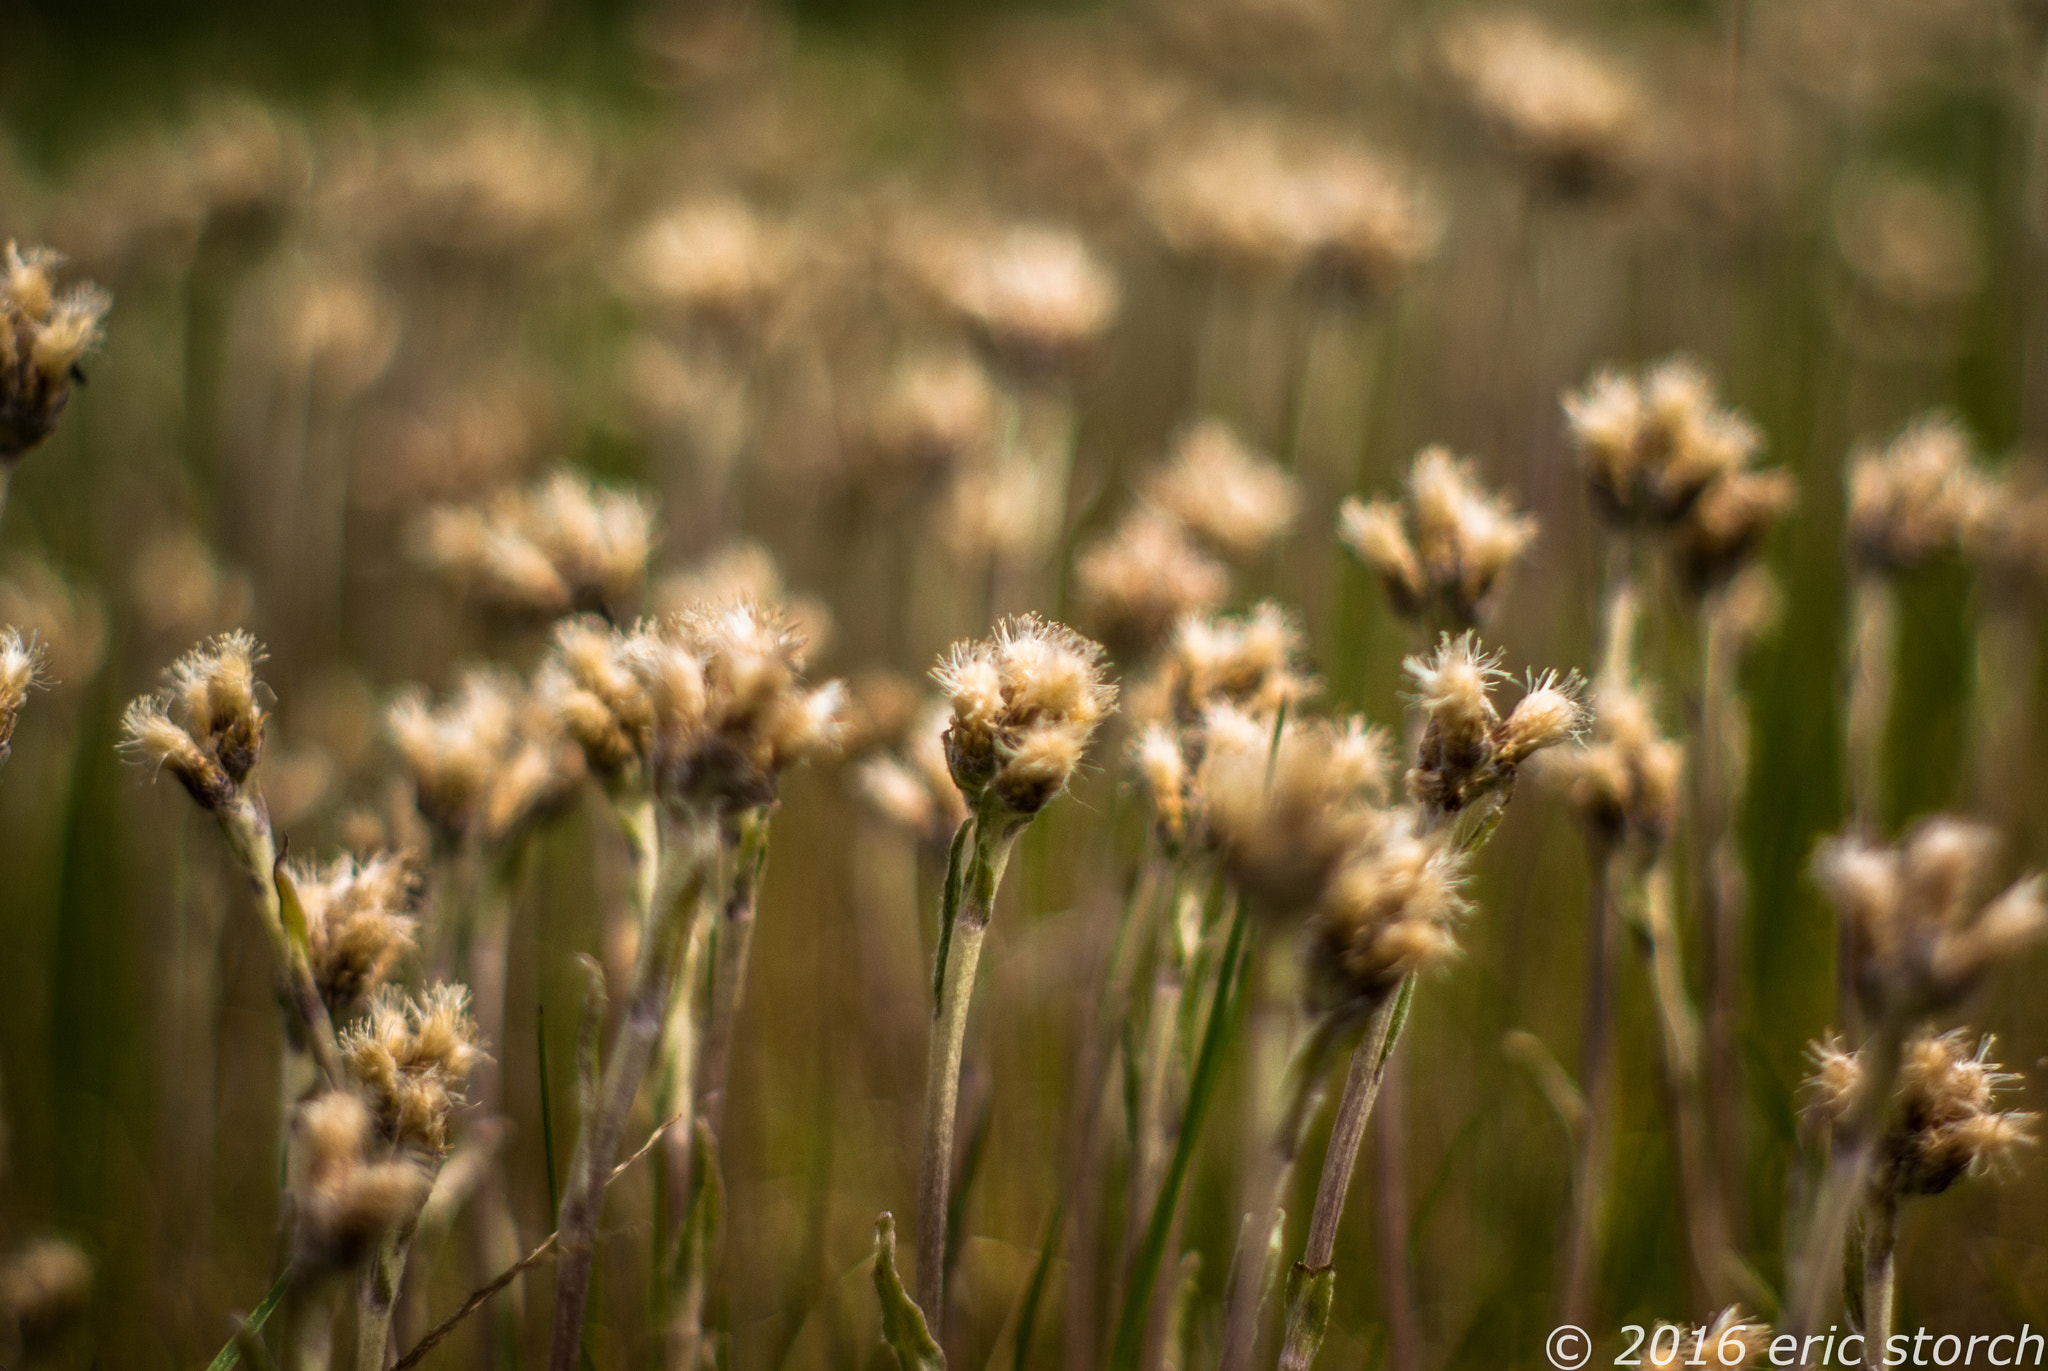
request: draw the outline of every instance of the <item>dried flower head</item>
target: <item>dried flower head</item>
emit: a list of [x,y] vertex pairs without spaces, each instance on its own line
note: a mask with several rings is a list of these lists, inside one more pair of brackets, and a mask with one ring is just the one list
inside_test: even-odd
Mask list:
[[[2048,589],[2048,483],[2041,468],[2029,462],[2007,472],[2001,482],[2000,498],[1990,502],[1971,526],[1966,550],[1990,593],[2002,598],[2039,597]],[[0,605],[0,617],[5,617],[5,607]]]
[[1885,847],[1854,836],[1825,840],[1815,855],[1815,876],[1849,933],[1859,996],[1874,1014],[1924,1015],[1956,1002],[1998,963],[2041,939],[2048,930],[2048,882],[2033,874],[1986,898],[1999,842],[1988,826],[1944,814],[1919,822],[1897,846]]
[[548,377],[536,368],[504,367],[487,370],[369,415],[353,456],[358,470],[351,483],[350,498],[361,507],[381,512],[411,511],[424,501],[467,500],[523,477],[554,437],[558,404]]
[[1082,547],[1075,560],[1075,592],[1082,619],[1122,651],[1140,653],[1154,645],[1184,614],[1214,610],[1229,597],[1230,571],[1193,544],[1178,521],[1142,505],[1132,510],[1110,534]]
[[1475,626],[1491,612],[1507,573],[1536,536],[1535,519],[1516,512],[1504,497],[1487,491],[1479,481],[1474,463],[1455,458],[1446,447],[1431,446],[1418,453],[1408,475],[1401,500],[1346,498],[1339,511],[1339,536],[1381,580],[1399,613],[1426,625]]
[[1211,706],[1202,720],[1201,753],[1193,783],[1201,798],[1202,818],[1234,885],[1263,912],[1278,918],[1306,912],[1320,899],[1338,865],[1388,821],[1382,809],[1390,773],[1389,748],[1384,735],[1355,716],[1337,723],[1326,720],[1276,721],[1221,703]]
[[1734,470],[1713,481],[1690,506],[1674,531],[1671,550],[1684,581],[1697,592],[1722,587],[1753,562],[1765,538],[1797,503],[1796,479],[1786,470],[1774,468]]
[[1183,728],[1198,727],[1211,707],[1222,703],[1268,719],[1284,707],[1294,707],[1314,694],[1319,684],[1301,665],[1304,634],[1295,617],[1275,601],[1262,601],[1246,614],[1225,616],[1187,614],[1176,623],[1153,670],[1133,693],[1132,712],[1143,721],[1173,722]]
[[1730,1305],[1703,1326],[1659,1323],[1645,1348],[1644,1365],[1666,1371],[1689,1364],[1719,1366],[1738,1371],[1758,1371],[1773,1364],[1768,1360],[1772,1326]]
[[475,91],[447,100],[391,131],[370,166],[361,169],[348,189],[361,198],[355,213],[389,246],[425,265],[463,264],[507,270],[529,270],[554,259],[588,227],[602,203],[590,141],[560,111],[517,96]]
[[298,1144],[291,1152],[296,1166],[293,1180],[295,1263],[305,1273],[353,1268],[388,1233],[410,1220],[424,1203],[432,1183],[431,1159],[416,1155],[393,1155],[376,1137],[376,1121],[364,1099],[352,1090],[329,1090],[300,1106],[293,1124]]
[[798,265],[795,243],[788,228],[770,221],[743,200],[728,196],[713,196],[677,205],[661,213],[632,236],[624,250],[622,268],[628,290],[639,302],[654,309],[748,335],[765,322],[788,289]]
[[983,366],[969,353],[958,351],[915,355],[904,360],[891,371],[869,414],[864,452],[880,475],[919,486],[946,474],[987,451],[996,438],[999,418],[999,394]]
[[1296,481],[1277,462],[1251,449],[1226,423],[1206,419],[1184,429],[1176,439],[1170,461],[1149,474],[1142,487],[1145,498],[1195,534],[1233,559],[1246,560],[1263,552],[1292,526],[1299,501]]
[[0,475],[52,433],[69,399],[81,358],[99,339],[111,298],[90,284],[59,291],[54,280],[63,258],[47,249],[21,250],[10,241],[0,262]]
[[1892,172],[1849,180],[1837,198],[1833,217],[1836,241],[1844,263],[1860,283],[1886,300],[1909,311],[1941,310],[1967,298],[1981,285],[1985,274],[1980,230],[1967,202],[1936,184]]
[[1848,475],[1848,536],[1852,554],[1860,566],[1875,572],[1912,569],[1943,553],[1960,549],[1995,501],[1995,484],[1974,460],[1967,436],[1955,422],[1939,415],[1917,419],[1883,449],[1860,449],[1851,459]]
[[1490,699],[1494,685],[1507,678],[1499,667],[1499,654],[1482,652],[1475,634],[1469,631],[1457,637],[1443,633],[1433,654],[1408,657],[1404,667],[1416,686],[1415,700],[1426,720],[1417,756],[1407,778],[1408,791],[1430,814],[1456,815],[1488,796],[1509,794],[1520,767],[1533,755],[1577,737],[1588,723],[1579,678],[1550,671],[1532,679],[1516,707],[1503,719]]
[[1161,237],[1177,252],[1239,272],[1266,276],[1314,273],[1355,292],[1372,296],[1390,288],[1404,273],[1433,255],[1441,235],[1441,217],[1433,202],[1402,173],[1356,140],[1266,118],[1239,117],[1216,122],[1206,133],[1159,159],[1143,190],[1146,210]]
[[379,1136],[392,1147],[436,1161],[446,1149],[449,1114],[463,1103],[462,1085],[485,1055],[469,1010],[469,990],[463,985],[441,983],[416,996],[386,986],[371,999],[367,1019],[344,1032],[339,1043],[346,1066],[365,1094]]
[[1459,893],[1465,859],[1444,831],[1420,833],[1421,819],[1411,811],[1399,811],[1369,829],[1368,837],[1345,855],[1316,904],[1310,920],[1311,962],[1318,997],[1333,1005],[1369,1007],[1380,1003],[1409,975],[1442,963],[1456,953],[1455,925],[1468,908]]
[[1192,787],[1194,769],[1189,763],[1190,742],[1178,727],[1154,721],[1143,726],[1129,744],[1127,752],[1129,767],[1151,805],[1155,832],[1167,853],[1178,854],[1187,842],[1198,805]]
[[967,57],[955,89],[960,106],[1006,179],[1020,184],[1030,204],[1049,201],[1098,217],[1121,210],[1154,143],[1187,104],[1186,82],[1137,44],[1109,38],[1100,25],[1043,15],[1002,19],[988,26]]
[[1590,830],[1610,842],[1630,838],[1653,845],[1663,842],[1677,822],[1684,762],[1681,746],[1662,734],[1650,693],[1629,675],[1608,671],[1595,683],[1591,693],[1593,723],[1588,745],[1561,756],[1552,768],[1563,780],[1570,801]]
[[613,630],[584,619],[560,625],[547,673],[547,692],[563,725],[582,748],[592,770],[616,784],[650,784],[668,800],[726,808],[754,808],[773,803],[782,770],[836,746],[846,710],[846,688],[837,681],[813,688],[802,683],[803,641],[775,610],[744,600],[706,603],[628,631]]
[[1551,30],[1531,13],[1503,11],[1468,15],[1448,26],[1441,36],[1439,54],[1444,71],[1483,124],[1505,147],[1528,159],[1544,183],[1564,193],[1585,193],[1630,177],[1643,158],[1648,105],[1634,79],[1602,55]]
[[0,1261],[0,1329],[13,1328],[21,1354],[33,1361],[86,1316],[90,1303],[93,1274],[92,1262],[78,1246],[60,1238],[40,1238]]
[[254,670],[265,654],[252,635],[240,630],[209,639],[180,658],[167,672],[168,684],[162,692],[134,700],[123,715],[124,745],[140,759],[158,769],[169,768],[203,808],[219,812],[233,800],[262,755],[266,715],[257,698],[261,689]]
[[[1939,1034],[1923,1033],[1908,1041],[1903,1049],[1879,1165],[1870,1183],[1876,1192],[1901,1197],[1941,1194],[1962,1177],[1995,1169],[2033,1141],[2034,1114],[1996,1109],[1997,1094],[2020,1080],[1987,1059],[1995,1041],[1988,1034],[1973,1042],[1970,1030],[1960,1029]],[[1807,1081],[1809,1118],[1824,1130],[1839,1126],[1865,1085],[1862,1053],[1845,1051],[1839,1039],[1833,1036],[1809,1049],[1816,1068]]]
[[401,319],[394,305],[361,267],[343,260],[299,264],[268,282],[257,303],[256,321],[244,346],[260,349],[266,359],[281,362],[325,394],[342,397],[358,394],[377,380],[392,361],[399,340]]
[[1664,526],[1680,520],[1708,488],[1718,480],[1747,466],[1761,447],[1761,434],[1742,414],[1718,404],[1708,376],[1689,360],[1672,358],[1657,364],[1635,378],[1612,371],[1598,374],[1583,390],[1565,395],[1563,404],[1596,511],[1617,525]]
[[905,250],[913,271],[936,300],[977,333],[1007,362],[1027,369],[1060,368],[1071,364],[1106,332],[1116,317],[1122,300],[1115,276],[1078,235],[1064,229],[1020,224],[992,233],[940,233],[920,238]]
[[1048,555],[1059,536],[1065,512],[1065,488],[1049,465],[1024,452],[1004,451],[997,459],[960,472],[938,517],[947,550],[959,561],[972,565],[995,560],[1029,565]]
[[33,638],[25,639],[15,628],[0,629],[0,767],[7,761],[16,724],[31,689],[43,683],[42,673],[47,654]]
[[956,644],[932,672],[951,705],[953,719],[944,737],[951,776],[973,809],[1027,820],[1065,790],[1095,731],[1115,708],[1117,688],[1104,679],[1102,647],[1066,627],[1030,613],[1002,620],[988,639]]
[[414,949],[418,920],[411,911],[415,882],[409,861],[399,854],[383,853],[364,859],[341,857],[323,866],[292,863],[287,870],[304,915],[314,979],[330,1015],[337,1022],[347,1019],[388,981],[400,958]]
[[489,668],[465,672],[453,698],[437,708],[418,689],[404,691],[387,710],[386,724],[419,809],[440,842],[452,848],[470,841],[502,843],[569,792],[580,776],[580,759],[543,691],[528,691],[512,678]]
[[802,643],[805,656],[814,658],[827,650],[834,628],[831,608],[815,596],[791,592],[771,551],[752,539],[727,543],[691,565],[662,575],[653,589],[653,610],[658,617],[669,617],[708,604],[750,603],[775,606],[785,619],[788,632]]
[[772,803],[780,774],[789,767],[837,749],[847,707],[846,685],[836,680],[812,688],[802,681],[806,644],[777,610],[748,601],[705,604],[665,622],[655,634],[666,652],[685,651],[695,658],[704,688],[702,713],[694,730],[672,734],[662,726],[671,713],[663,708],[659,669],[647,678],[656,703],[655,759],[662,782],[672,793],[743,809]]
[[636,492],[604,488],[565,470],[530,488],[503,492],[480,506],[442,506],[430,511],[424,523],[420,549],[430,564],[503,608],[539,616],[553,616],[574,610],[602,612],[631,600],[643,582],[652,541],[652,512],[645,498]]

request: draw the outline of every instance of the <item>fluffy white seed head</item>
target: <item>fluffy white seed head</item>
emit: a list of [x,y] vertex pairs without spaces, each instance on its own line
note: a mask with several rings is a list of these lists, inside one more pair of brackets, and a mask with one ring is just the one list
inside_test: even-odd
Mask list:
[[990,638],[956,644],[932,674],[952,705],[953,719],[946,736],[947,755],[955,782],[973,807],[991,806],[1019,819],[1033,816],[1065,788],[1098,726],[1115,708],[1117,690],[1105,678],[1102,647],[1065,627],[1031,613],[1001,621]]
[[1250,559],[1267,549],[1292,526],[1300,502],[1296,481],[1275,460],[1248,447],[1231,428],[1217,420],[1205,420],[1186,428],[1176,440],[1170,460],[1147,479],[1143,488],[1147,500],[1205,541],[1235,560]]
[[204,642],[180,658],[166,673],[167,685],[160,693],[134,700],[123,715],[124,747],[148,766],[171,770],[202,807],[217,811],[232,801],[261,757],[267,716],[258,697],[264,692],[254,672],[264,656],[261,645],[246,631],[236,631]]

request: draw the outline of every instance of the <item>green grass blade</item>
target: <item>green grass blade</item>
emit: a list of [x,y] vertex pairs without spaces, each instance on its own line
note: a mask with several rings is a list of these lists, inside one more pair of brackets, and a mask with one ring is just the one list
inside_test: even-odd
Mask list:
[[[283,1301],[288,1291],[293,1273],[289,1267],[281,1272],[262,1300],[238,1329],[238,1335],[245,1332],[254,1336]],[[208,1371],[230,1371],[240,1362],[239,1337],[231,1337],[209,1365]]]

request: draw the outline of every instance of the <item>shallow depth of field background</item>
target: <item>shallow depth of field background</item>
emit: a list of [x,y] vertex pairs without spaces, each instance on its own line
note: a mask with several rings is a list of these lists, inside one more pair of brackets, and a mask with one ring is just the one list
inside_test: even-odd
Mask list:
[[[949,565],[943,499],[872,478],[844,435],[895,347],[945,333],[891,286],[881,239],[905,208],[1046,220],[1080,228],[1120,276],[1121,319],[1078,383],[1077,458],[1059,542],[1002,606],[1060,613],[1071,550],[1128,508],[1129,482],[1188,417],[1213,413],[1293,461],[1304,491],[1297,532],[1238,586],[1300,607],[1329,704],[1396,721],[1407,631],[1331,531],[1341,496],[1388,489],[1424,442],[1468,452],[1543,523],[1493,632],[1511,667],[1587,665],[1599,563],[1556,397],[1600,366],[1695,354],[1801,480],[1801,505],[1770,551],[1784,606],[1749,675],[1756,738],[1743,832],[1753,891],[1746,1047],[1747,1251],[1772,1279],[1797,1162],[1796,1082],[1831,1008],[1833,923],[1805,873],[1813,842],[1840,818],[1841,472],[1847,450],[1934,406],[1956,413],[1996,464],[2048,451],[2048,15],[2028,0],[1678,0],[1548,5],[1546,15],[1631,69],[1651,98],[1653,148],[1628,183],[1583,194],[1540,185],[1465,114],[1432,65],[1431,37],[1454,7],[1411,0],[1181,0],[1040,10],[891,0],[768,8],[429,0],[356,6],[12,4],[0,18],[0,236],[52,244],[115,295],[107,340],[55,438],[23,463],[0,527],[0,623],[39,603],[59,685],[31,701],[0,784],[0,1065],[6,1128],[0,1242],[61,1231],[97,1261],[93,1311],[72,1366],[194,1366],[269,1283],[277,1035],[263,944],[203,815],[115,755],[119,708],[197,637],[245,623],[269,644],[276,703],[265,787],[297,854],[332,851],[351,810],[385,803],[381,704],[406,681],[442,689],[481,656],[530,667],[544,640],[467,607],[406,553],[416,511],[568,462],[662,500],[656,579],[750,537],[834,620],[816,675],[918,675],[948,642],[986,628],[983,588]],[[778,821],[727,1126],[731,1366],[880,1366],[865,1266],[875,1212],[912,1207],[934,872],[824,765],[792,777]],[[1464,960],[1421,993],[1408,1047],[1409,1238],[1428,1366],[1535,1366],[1554,1316],[1571,1156],[1561,1125],[1501,1037],[1525,1029],[1574,1060],[1587,875],[1571,816],[1532,782],[1481,861]],[[987,1359],[1035,1257],[1061,1175],[1077,1051],[1143,828],[1109,730],[1082,785],[1029,831],[1006,889],[970,1042],[970,1079],[996,1083],[962,1265],[965,1365]],[[1166,253],[1132,193],[1147,157],[1198,118],[1261,109],[1338,125],[1415,171],[1446,216],[1438,255],[1372,302],[1224,277]],[[684,381],[648,378],[648,340],[697,356],[618,286],[619,243],[653,211],[707,193],[733,193],[797,227],[808,267],[771,327],[725,346],[752,415],[727,492],[714,498]],[[596,950],[593,910],[623,879],[615,841],[593,803],[550,825],[520,879],[503,1066],[521,1235],[546,1233],[535,1023],[543,1016],[564,1138],[581,950]],[[1898,1325],[1985,1334],[2048,1325],[2048,1158],[1998,1185],[1973,1180],[1907,1214]],[[1960,564],[1914,576],[1905,592],[1891,818],[1989,803],[1972,727],[1974,588]],[[1689,1316],[1650,1008],[1635,961],[1623,973],[1623,1120],[1600,1328]],[[496,153],[531,196],[504,226],[414,222],[358,169],[451,146]],[[2009,967],[1968,1012],[2048,1107],[2048,953]],[[1347,1215],[1327,1366],[1359,1367],[1381,1353],[1367,1185]],[[1239,1140],[1227,1092],[1190,1183],[1187,1235],[1219,1287],[1236,1227],[1225,1159]],[[475,461],[414,431],[466,387],[510,423]],[[2020,862],[2048,860],[2048,780],[2029,765],[1995,811]],[[639,1290],[599,1269],[598,1365],[629,1366]],[[1062,1365],[1066,1289],[1056,1278],[1033,1365]],[[545,1277],[528,1291],[526,1364],[537,1364],[550,1310]],[[615,1188],[607,1230],[631,1234],[645,1181]],[[468,1288],[454,1253],[426,1286],[437,1312]],[[1649,639],[1682,672],[1689,638],[1672,616]],[[1898,192],[1910,207],[1873,229],[1869,200]],[[178,197],[215,187],[199,220]]]

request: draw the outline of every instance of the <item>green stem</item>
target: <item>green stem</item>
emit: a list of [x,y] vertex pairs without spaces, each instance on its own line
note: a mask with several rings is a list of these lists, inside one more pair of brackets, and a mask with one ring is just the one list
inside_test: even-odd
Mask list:
[[592,1112],[580,1134],[563,1199],[558,1229],[562,1259],[557,1278],[556,1310],[549,1364],[551,1371],[574,1371],[579,1359],[594,1259],[595,1236],[607,1177],[634,1100],[662,1033],[684,951],[706,883],[709,866],[700,835],[691,827],[663,826],[649,921],[643,932],[632,996],[617,1031]]
[[765,811],[752,811],[740,821],[736,842],[737,858],[732,887],[725,900],[717,940],[710,1004],[703,1038],[697,1111],[715,1138],[721,1134],[733,1043],[744,990],[757,911],[759,889],[768,854],[768,819]]
[[[1022,825],[1001,816],[984,814],[975,818],[971,854],[959,882],[956,908],[941,931],[943,963],[930,1040],[924,1138],[920,1167],[917,1299],[936,1338],[943,1338],[946,1234],[960,1076],[967,1020],[979,959],[1002,875]],[[954,893],[949,872],[949,896]]]
[[1220,1072],[1224,1047],[1236,1005],[1249,913],[1248,905],[1240,899],[1218,968],[1211,1005],[1190,1083],[1188,1101],[1177,1142],[1135,1259],[1120,1313],[1109,1362],[1110,1371],[1135,1371],[1140,1361],[1151,1308],[1151,1297],[1160,1269],[1181,1191]]
[[1865,1335],[1865,1368],[1875,1371],[1885,1366],[1884,1352],[1893,1324],[1895,1281],[1894,1263],[1898,1204],[1896,1195],[1886,1188],[1871,1199],[1866,1216],[1863,1286],[1863,1327]]
[[416,1215],[384,1238],[374,1258],[362,1271],[359,1284],[356,1353],[356,1371],[384,1371],[389,1347],[392,1318],[416,1228]]
[[1328,1064],[1339,1042],[1359,1021],[1354,1011],[1344,1010],[1321,1015],[1294,1051],[1285,1076],[1285,1108],[1278,1121],[1265,1176],[1269,1198],[1256,1219],[1256,1227],[1239,1247],[1228,1282],[1229,1298],[1220,1371],[1243,1371],[1256,1352],[1259,1313],[1264,1304],[1265,1284],[1259,1274],[1267,1256],[1280,1243],[1285,1218],[1284,1205],[1307,1130],[1321,1103]]
[[1890,1016],[1882,1019],[1859,1054],[1863,1068],[1858,1093],[1839,1129],[1824,1179],[1810,1211],[1797,1266],[1793,1268],[1784,1331],[1802,1338],[1820,1328],[1838,1286],[1845,1240],[1857,1208],[1867,1197],[1867,1190],[1888,1120],[1903,1049],[1903,1032]]

